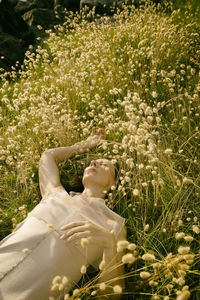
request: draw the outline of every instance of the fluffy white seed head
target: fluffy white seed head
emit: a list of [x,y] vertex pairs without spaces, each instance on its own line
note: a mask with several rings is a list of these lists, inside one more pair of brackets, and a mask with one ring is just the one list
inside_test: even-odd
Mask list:
[[73,292],[73,296],[77,296],[80,292],[80,290],[78,289],[74,289]]
[[128,250],[134,251],[136,248],[137,247],[136,244],[132,243],[130,243],[127,247]]
[[122,292],[122,290],[121,286],[117,285],[116,284],[113,288],[113,292],[119,294],[123,293]]
[[179,295],[177,296],[176,300],[185,300],[189,299],[190,295],[190,292],[188,291],[184,291]]
[[122,241],[118,241],[117,244],[117,252],[121,252],[126,249],[129,244],[130,243],[126,240],[120,240]]
[[185,234],[184,232],[177,232],[175,235],[175,239],[178,240],[179,240],[183,238],[184,238]]
[[191,236],[189,235],[185,236],[184,235],[184,240],[187,242],[191,242],[195,239]]
[[192,228],[193,232],[197,234],[199,234],[200,232],[200,230],[198,226],[197,225],[193,225]]
[[82,265],[81,268],[81,274],[85,274],[87,270],[87,267],[84,265]]
[[103,291],[104,290],[106,289],[106,284],[104,283],[100,283],[99,285],[99,289]]
[[140,195],[139,194],[139,190],[135,188],[133,191],[133,195],[136,196]]
[[135,262],[136,260],[136,259],[133,255],[132,253],[129,253],[125,254],[122,258],[122,263],[125,264],[131,264]]
[[97,292],[95,290],[91,292],[91,296],[95,296]]
[[149,224],[146,224],[144,227],[144,232],[147,232],[148,231],[150,227]]
[[99,269],[102,270],[104,270],[106,266],[106,264],[105,260],[102,260],[99,265]]
[[168,155],[171,155],[173,153],[172,149],[169,148],[165,150],[164,153]]
[[143,271],[141,272],[140,273],[140,277],[143,279],[148,279],[151,275],[149,272]]
[[68,278],[65,276],[64,275],[62,279],[62,283],[65,287],[66,286],[68,282]]
[[179,277],[176,282],[177,284],[182,286],[183,285],[185,284],[185,281],[183,277]]
[[60,284],[56,283],[57,284],[53,284],[51,287],[51,291],[55,291],[59,290],[59,288]]
[[188,178],[184,177],[183,179],[183,183],[186,184],[192,184],[193,182],[194,181],[190,178]]
[[61,282],[61,276],[58,275],[54,277],[52,281],[53,286],[55,284],[60,284]]
[[21,251],[26,254],[27,253],[29,252],[29,249],[27,248],[25,248]]
[[150,253],[145,253],[147,254],[142,255],[142,259],[146,261],[154,261],[155,260],[155,256],[154,255]]
[[82,248],[86,248],[88,246],[89,242],[87,238],[81,238],[81,246]]
[[180,246],[178,249],[178,253],[181,254],[186,254],[190,251],[190,247],[188,246]]

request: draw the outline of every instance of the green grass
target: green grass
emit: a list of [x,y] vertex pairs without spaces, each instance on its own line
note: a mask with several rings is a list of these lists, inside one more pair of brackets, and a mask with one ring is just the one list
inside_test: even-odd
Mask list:
[[[107,204],[118,213],[127,219],[128,241],[137,244],[136,251],[130,251],[137,259],[134,264],[126,265],[126,288],[122,299],[169,299],[176,299],[178,294],[183,293],[182,288],[186,291],[188,284],[191,295],[190,299],[199,299],[200,294],[199,287],[199,235],[193,226],[199,226],[200,210],[198,205],[199,199],[199,104],[200,82],[199,70],[200,62],[199,23],[194,13],[183,8],[188,17],[187,22],[183,21],[183,10],[176,10],[171,15],[151,5],[141,8],[128,7],[114,16],[114,23],[106,16],[88,23],[86,14],[67,16],[65,23],[48,32],[49,37],[38,46],[36,52],[28,51],[22,70],[18,75],[13,69],[11,82],[2,74],[0,120],[2,134],[0,140],[1,179],[0,183],[1,199],[0,234],[3,239],[15,227],[40,200],[38,180],[38,162],[41,154],[46,148],[69,145],[87,138],[94,126],[107,128],[107,143],[90,153],[73,158],[66,164],[60,165],[62,182],[66,189],[81,189],[81,174],[91,159],[102,156],[120,162],[120,182],[116,192],[108,195]],[[146,252],[152,252],[161,266],[157,268],[140,257]],[[185,259],[183,254],[177,252],[180,245],[189,245],[193,259]],[[82,298],[90,299],[91,285],[94,289],[96,285],[95,281],[91,284],[82,288]],[[183,238],[177,239],[177,232],[183,232],[185,236],[192,236],[194,241],[188,242]],[[142,279],[139,275],[144,269],[152,274],[148,279]],[[184,273],[184,265],[188,266]]]

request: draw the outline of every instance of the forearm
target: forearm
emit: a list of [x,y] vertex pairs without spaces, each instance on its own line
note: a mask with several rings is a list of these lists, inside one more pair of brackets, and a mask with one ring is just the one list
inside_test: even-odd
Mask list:
[[57,187],[61,186],[58,164],[60,162],[68,159],[74,155],[86,151],[87,147],[87,143],[82,142],[82,143],[76,145],[64,147],[55,148],[47,150],[42,154],[39,165],[39,180],[41,195],[43,196],[48,193],[52,191],[55,187]]
[[75,155],[87,151],[88,148],[89,150],[89,143],[85,142],[81,142],[81,143],[71,146],[54,148],[46,150],[43,155],[47,154],[49,157],[49,155],[54,159],[56,163],[60,163],[62,161],[66,160]]

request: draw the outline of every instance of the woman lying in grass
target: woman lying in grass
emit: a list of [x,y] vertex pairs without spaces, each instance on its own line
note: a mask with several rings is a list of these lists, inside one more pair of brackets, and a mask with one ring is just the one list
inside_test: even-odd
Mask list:
[[[42,200],[33,210],[23,222],[18,225],[17,229],[2,241],[0,245],[0,299],[10,300],[21,299],[33,300],[37,299],[44,300],[48,299],[51,285],[53,280],[52,288],[55,298],[59,294],[59,289],[63,291],[63,295],[71,290],[75,283],[77,283],[88,266],[91,265],[98,269],[100,263],[101,264],[98,284],[105,282],[104,288],[98,290],[103,294],[110,294],[109,299],[115,299],[119,296],[112,291],[114,286],[123,285],[123,280],[119,278],[123,273],[123,268],[120,263],[122,254],[117,253],[116,246],[117,240],[125,240],[124,219],[109,209],[104,202],[105,191],[109,191],[111,186],[115,184],[115,169],[112,163],[106,159],[99,159],[91,162],[84,172],[83,179],[84,191],[80,194],[71,197],[61,184],[57,163],[69,158],[78,153],[86,151],[98,145],[104,137],[104,132],[100,129],[94,129],[91,136],[87,140],[73,146],[56,148],[45,151],[41,157],[39,167],[39,181]],[[55,279],[57,275],[64,279],[62,289]]]

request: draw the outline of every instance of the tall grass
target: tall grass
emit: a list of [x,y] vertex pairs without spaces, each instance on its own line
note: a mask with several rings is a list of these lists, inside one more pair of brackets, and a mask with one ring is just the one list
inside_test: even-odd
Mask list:
[[[0,232],[2,238],[12,231],[16,226],[40,200],[38,181],[38,163],[41,153],[48,148],[69,145],[86,138],[94,126],[103,127],[107,132],[107,141],[92,152],[72,158],[69,162],[60,165],[62,180],[67,189],[78,189],[81,176],[84,168],[93,157],[106,157],[120,164],[120,181],[116,190],[107,196],[106,204],[127,219],[126,224],[129,244],[125,251],[135,258],[131,263],[124,257],[126,286],[122,299],[189,299],[199,299],[200,294],[199,251],[200,218],[199,197],[199,125],[200,61],[199,24],[193,19],[192,23],[177,22],[181,14],[177,9],[169,16],[160,8],[148,3],[136,10],[133,6],[126,6],[111,18],[105,16],[96,18],[93,11],[84,11],[79,14],[68,13],[64,23],[47,32],[49,37],[39,45],[36,51],[32,51],[32,46],[27,53],[22,69],[18,74],[13,66],[10,82],[6,73],[1,76],[1,105],[0,110],[1,136],[0,141],[1,203]],[[86,299],[95,298],[95,289],[99,288],[94,278],[81,287],[69,299]]]

